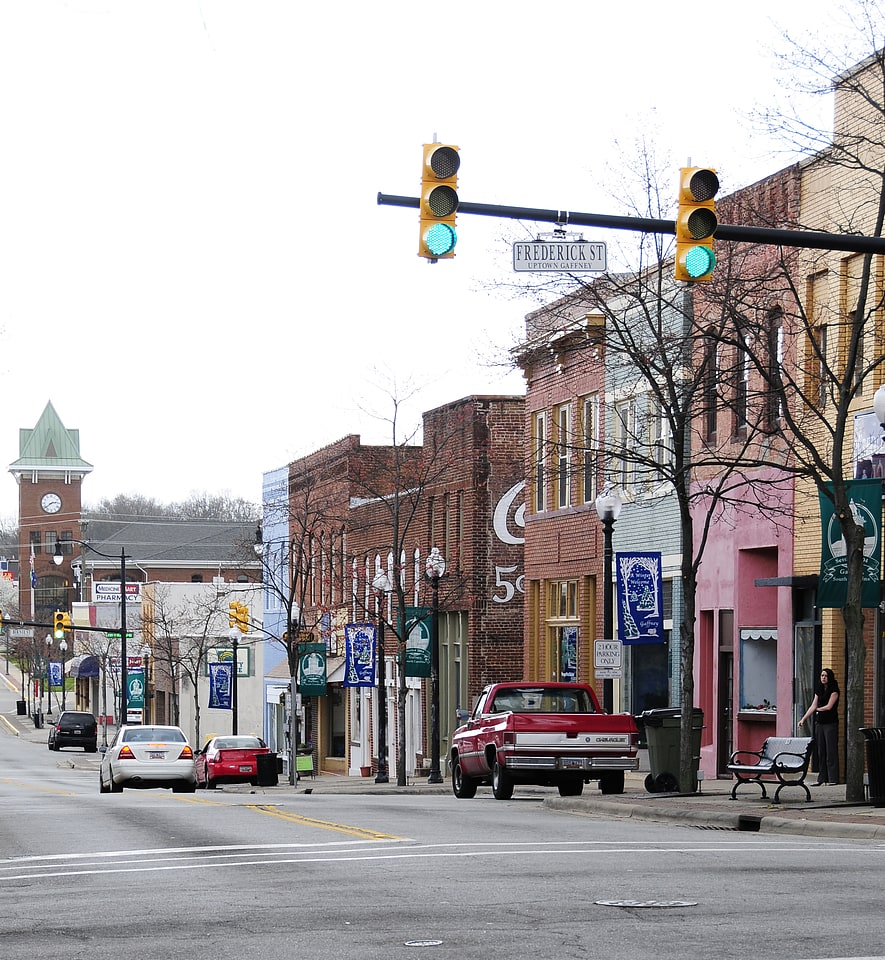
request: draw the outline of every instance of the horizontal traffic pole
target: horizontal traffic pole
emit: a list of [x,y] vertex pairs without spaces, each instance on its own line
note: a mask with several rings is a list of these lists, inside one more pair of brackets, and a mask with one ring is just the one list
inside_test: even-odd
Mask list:
[[[676,227],[675,221],[547,209],[460,202],[457,213],[552,223],[559,225],[589,226],[632,231],[675,235]],[[752,227],[719,223],[714,235],[715,240],[815,249],[835,250],[852,252],[885,254],[885,238],[848,234],[835,234],[826,232]],[[389,195],[378,192],[377,199],[379,205],[419,208],[419,198]]]

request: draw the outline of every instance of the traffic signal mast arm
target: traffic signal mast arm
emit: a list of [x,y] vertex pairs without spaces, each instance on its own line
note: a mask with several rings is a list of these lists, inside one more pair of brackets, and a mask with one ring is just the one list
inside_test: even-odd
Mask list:
[[[676,234],[676,221],[556,210],[464,202],[459,202],[458,213],[568,225],[601,227],[647,233]],[[816,231],[789,230],[724,224],[720,222],[716,228],[715,239],[733,242],[742,242],[778,246],[845,251],[859,253],[885,254],[885,237],[868,237],[860,235],[838,234]],[[376,202],[380,205],[419,208],[419,198],[378,193]]]

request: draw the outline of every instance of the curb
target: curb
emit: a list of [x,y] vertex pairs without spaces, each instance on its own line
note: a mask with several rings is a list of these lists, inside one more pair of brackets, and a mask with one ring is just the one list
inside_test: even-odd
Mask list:
[[601,801],[595,802],[591,805],[575,800],[556,798],[546,798],[543,804],[549,808],[573,814],[592,816],[601,814],[622,819],[677,822],[687,825],[707,826],[714,825],[742,832],[754,832],[828,838],[885,840],[885,825],[850,823],[789,818],[765,814],[749,815],[706,810],[702,811]]

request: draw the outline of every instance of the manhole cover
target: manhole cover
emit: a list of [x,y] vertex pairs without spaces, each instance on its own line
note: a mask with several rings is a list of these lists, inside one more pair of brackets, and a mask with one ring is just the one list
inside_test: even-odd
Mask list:
[[432,940],[428,939],[426,940],[414,940],[406,941],[404,945],[412,947],[424,947],[442,945],[442,940]]
[[698,905],[698,901],[670,900],[598,900],[594,903],[601,905],[619,907],[642,908],[668,908],[693,906]]

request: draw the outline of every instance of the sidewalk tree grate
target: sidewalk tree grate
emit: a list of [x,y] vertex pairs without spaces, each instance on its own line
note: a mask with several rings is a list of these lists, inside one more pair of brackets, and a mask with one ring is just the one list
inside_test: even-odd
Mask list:
[[594,903],[599,905],[629,908],[669,908],[695,906],[698,905],[698,901],[670,900],[598,900]]

